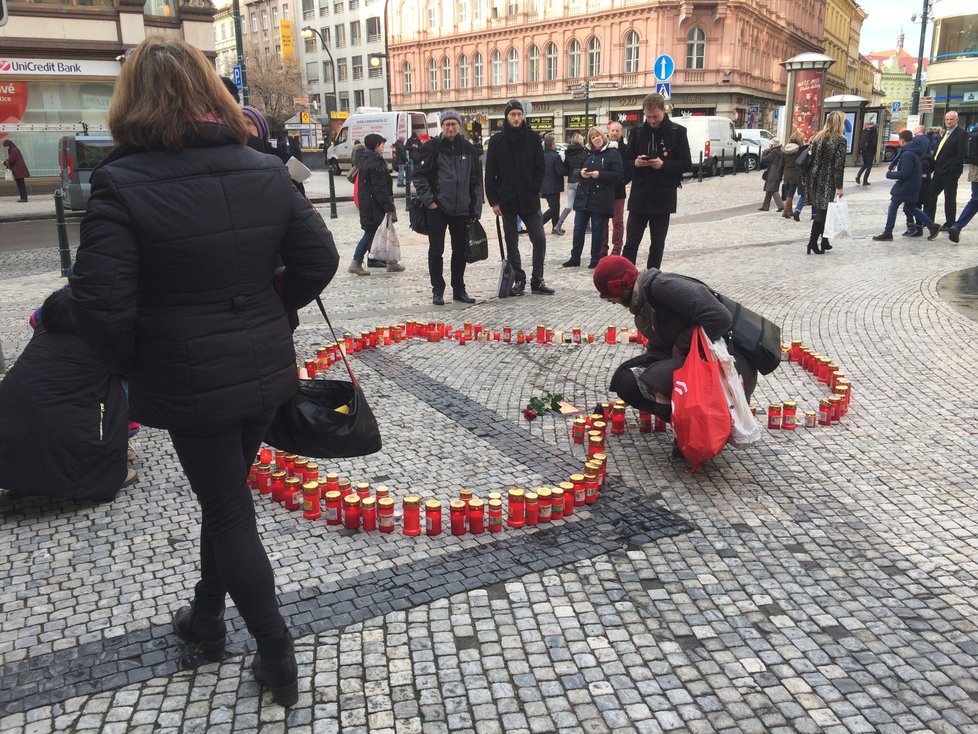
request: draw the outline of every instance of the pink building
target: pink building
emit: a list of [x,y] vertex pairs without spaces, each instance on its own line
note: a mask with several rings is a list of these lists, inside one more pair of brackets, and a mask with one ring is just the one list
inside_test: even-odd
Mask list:
[[[453,105],[468,119],[498,130],[506,100],[518,98],[532,102],[531,124],[539,131],[554,130],[560,139],[586,128],[585,106],[595,122],[619,119],[627,123],[641,122],[641,98],[657,87],[652,65],[657,56],[668,53],[675,61],[675,74],[670,78],[672,114],[724,114],[744,127],[774,127],[774,109],[784,103],[786,75],[779,63],[801,52],[819,50],[823,31],[825,0],[754,0],[750,2],[661,0],[653,3],[624,0],[395,0],[391,7],[390,58],[392,104],[395,108],[434,111]],[[586,80],[597,83],[586,101],[572,89]]]

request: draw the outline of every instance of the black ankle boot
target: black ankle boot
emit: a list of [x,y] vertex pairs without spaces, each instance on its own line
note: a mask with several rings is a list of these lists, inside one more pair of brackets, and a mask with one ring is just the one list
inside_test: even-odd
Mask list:
[[285,632],[283,637],[257,639],[258,651],[255,655],[252,664],[252,671],[257,681],[272,692],[274,701],[280,706],[289,707],[295,704],[298,698],[297,667],[292,639],[289,633]]
[[806,254],[824,254],[823,251],[819,248],[816,240],[812,239],[809,242],[807,247]]
[[224,604],[203,604],[196,600],[191,605],[179,609],[172,618],[172,624],[176,635],[184,641],[198,646],[205,659],[209,661],[218,661],[223,658],[226,644],[226,625],[224,619]]

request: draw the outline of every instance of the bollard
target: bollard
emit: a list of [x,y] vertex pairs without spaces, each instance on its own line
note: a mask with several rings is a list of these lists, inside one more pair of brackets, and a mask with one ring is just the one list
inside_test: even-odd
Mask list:
[[725,168],[725,148],[721,150],[720,163],[720,178],[724,177],[725,173],[724,174]]
[[741,155],[735,151],[733,161],[732,175],[736,175],[738,167],[740,164]]
[[[411,176],[406,174],[405,179],[405,211],[410,211],[411,193]],[[409,172],[411,171],[411,168],[408,168]]]
[[71,259],[67,231],[67,227],[64,210],[62,190],[58,189],[54,194],[56,214],[56,225],[58,238],[61,269],[61,277],[67,277],[69,273],[71,265]]
[[703,153],[704,152],[700,151],[699,158],[699,162],[697,172],[697,181],[701,183],[703,180]]
[[336,197],[334,175],[334,170],[332,166],[327,165],[327,169],[329,186],[330,214],[330,218],[334,219],[338,218],[336,204]]

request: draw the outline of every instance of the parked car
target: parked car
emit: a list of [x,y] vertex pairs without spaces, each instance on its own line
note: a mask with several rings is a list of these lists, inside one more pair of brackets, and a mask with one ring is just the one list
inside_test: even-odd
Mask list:
[[72,210],[86,210],[91,190],[90,182],[92,171],[109,153],[116,145],[109,135],[88,135],[80,134],[73,136],[65,136],[60,139],[58,153],[60,184],[66,207]]
[[741,138],[738,142],[737,151],[739,158],[741,170],[749,172],[765,167],[761,163],[761,153],[768,146],[768,141],[748,137],[741,133]]
[[751,129],[745,128],[737,131],[743,137],[762,141],[765,147],[774,137],[773,133],[765,129]]
[[671,117],[672,121],[687,128],[687,134],[692,163],[695,169],[701,163],[703,172],[709,175],[717,175],[721,165],[732,170],[737,159],[738,134],[734,127],[733,121],[728,118],[720,116]]

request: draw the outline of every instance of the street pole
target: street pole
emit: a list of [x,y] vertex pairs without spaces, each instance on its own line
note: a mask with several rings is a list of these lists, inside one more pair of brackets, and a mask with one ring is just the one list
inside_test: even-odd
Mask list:
[[930,0],[923,0],[923,6],[921,18],[921,29],[917,62],[917,66],[911,104],[911,114],[917,115],[919,111],[919,105],[921,93],[921,82],[924,51],[926,36],[926,29],[928,21],[928,13]]
[[334,60],[326,40],[321,31],[310,26],[306,26],[302,28],[303,37],[308,38],[312,37],[305,34],[308,32],[314,34],[319,38],[322,48],[326,53],[330,63],[331,71],[331,77],[333,92],[333,102],[332,107],[327,106],[327,117],[330,121],[329,126],[329,134],[332,135],[332,118],[330,112],[332,110],[339,110],[339,105],[337,88],[336,83],[336,69]]
[[389,0],[385,0],[384,5],[384,53],[385,63],[384,70],[386,82],[386,89],[387,101],[386,108],[389,113],[392,109],[391,100],[391,86],[390,71],[391,73],[389,50],[389,29],[388,25],[389,21],[388,10]]
[[245,58],[241,30],[241,18],[239,0],[233,0],[233,19],[235,31],[235,37],[237,60],[238,65],[240,69],[242,87],[240,91],[242,105],[249,105],[249,99]]
[[587,135],[587,131],[589,128],[589,111],[590,99],[589,97],[590,81],[583,82],[585,98],[585,110],[584,121],[585,135]]

